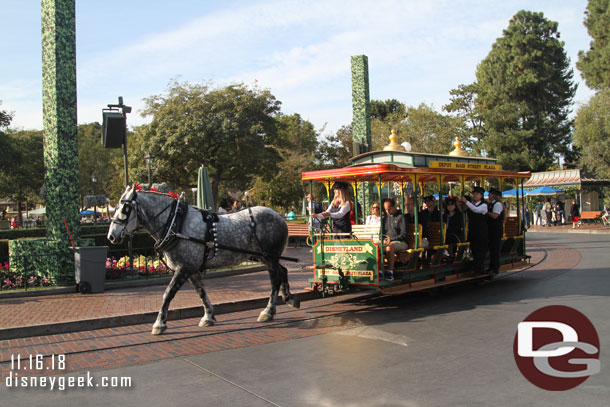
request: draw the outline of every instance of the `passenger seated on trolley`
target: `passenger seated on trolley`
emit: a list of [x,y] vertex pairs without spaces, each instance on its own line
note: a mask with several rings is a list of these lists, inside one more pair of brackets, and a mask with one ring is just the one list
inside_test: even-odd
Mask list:
[[[428,196],[424,197],[424,201],[426,208],[419,212],[418,217],[418,222],[422,227],[422,238],[428,241],[430,236],[429,229],[429,222],[440,222],[440,214],[439,210],[435,207],[436,201],[433,195]],[[432,257],[434,253],[434,249],[429,249],[422,253],[423,260],[425,264],[429,264]]]
[[407,227],[404,216],[397,211],[396,204],[394,200],[390,198],[386,198],[383,202],[385,213],[382,219],[382,232],[384,236],[384,240],[385,250],[388,254],[388,267],[386,279],[390,281],[394,280],[394,271],[395,255],[398,251],[408,249],[407,238]]
[[452,263],[455,257],[456,249],[456,244],[464,241],[464,222],[462,213],[457,208],[457,201],[455,197],[447,197],[445,200],[445,211],[443,214],[443,222],[446,226],[445,242],[449,247],[446,252],[446,263]]
[[405,198],[405,207],[406,213],[404,214],[405,220],[407,224],[411,223],[412,225],[414,222],[414,204],[413,199]]

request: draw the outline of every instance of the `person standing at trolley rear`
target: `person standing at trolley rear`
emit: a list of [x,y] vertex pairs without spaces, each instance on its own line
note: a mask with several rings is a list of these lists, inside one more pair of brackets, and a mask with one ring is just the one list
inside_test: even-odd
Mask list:
[[[332,233],[351,233],[352,229],[351,227],[350,214],[352,207],[347,184],[340,182],[338,182],[333,185],[334,196],[332,200],[332,204],[328,211],[322,213],[323,217],[332,219]],[[345,238],[345,235],[339,235],[338,238]]]
[[469,222],[468,225],[468,239],[473,256],[474,265],[474,271],[475,275],[480,275],[484,273],[484,262],[488,247],[488,218],[487,216],[488,208],[483,199],[484,189],[477,186],[473,188],[473,202],[469,202],[463,195],[460,200],[466,205]]
[[500,246],[503,233],[504,211],[504,207],[501,200],[502,192],[494,188],[490,188],[489,193],[489,197],[490,201],[488,205],[488,209],[487,216],[489,217],[488,222],[489,254],[490,252],[490,272],[496,275],[499,271],[500,261]]

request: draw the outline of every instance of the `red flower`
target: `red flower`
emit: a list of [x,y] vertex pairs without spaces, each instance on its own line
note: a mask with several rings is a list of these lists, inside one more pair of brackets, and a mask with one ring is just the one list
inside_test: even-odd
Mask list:
[[170,192],[169,190],[168,195],[171,197],[175,199],[179,198],[177,197],[179,196],[175,193],[171,191]]

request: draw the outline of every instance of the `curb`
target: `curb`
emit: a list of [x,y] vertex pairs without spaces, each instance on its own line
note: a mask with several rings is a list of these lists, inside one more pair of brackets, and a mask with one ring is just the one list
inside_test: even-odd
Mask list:
[[[93,330],[139,324],[154,323],[158,315],[157,311],[144,313],[66,322],[0,329],[0,340],[7,340],[27,337],[51,335]],[[257,308],[264,308],[269,300],[269,296],[247,300],[223,303],[214,305],[214,314],[218,315],[249,310]],[[183,308],[168,311],[168,321],[190,318],[203,317],[203,305]],[[321,294],[316,291],[295,292],[296,297],[302,302],[322,298]],[[284,304],[280,296],[276,305]]]
[[[104,284],[104,291],[129,288],[144,287],[158,285],[168,285],[172,277],[163,277],[138,280],[136,279],[117,282],[109,281]],[[10,292],[0,293],[0,299],[15,298],[44,296],[60,294],[71,294],[76,293],[75,287],[64,287],[60,288],[54,288],[41,290]],[[207,273],[203,280],[253,273],[267,270],[266,266],[253,266],[253,267],[235,270],[229,270],[218,272]]]
[[558,233],[567,234],[571,233],[580,234],[610,234],[610,228],[606,229],[573,229],[565,230],[548,228],[550,229],[531,229],[531,228],[527,230],[527,233]]

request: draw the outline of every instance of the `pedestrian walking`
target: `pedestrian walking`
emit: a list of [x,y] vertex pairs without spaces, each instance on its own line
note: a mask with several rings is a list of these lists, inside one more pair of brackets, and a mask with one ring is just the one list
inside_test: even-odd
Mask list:
[[573,229],[577,227],[577,226],[580,227],[580,220],[579,218],[580,214],[580,210],[579,205],[576,201],[575,198],[572,202],[572,207],[570,213],[572,221],[572,225]]

